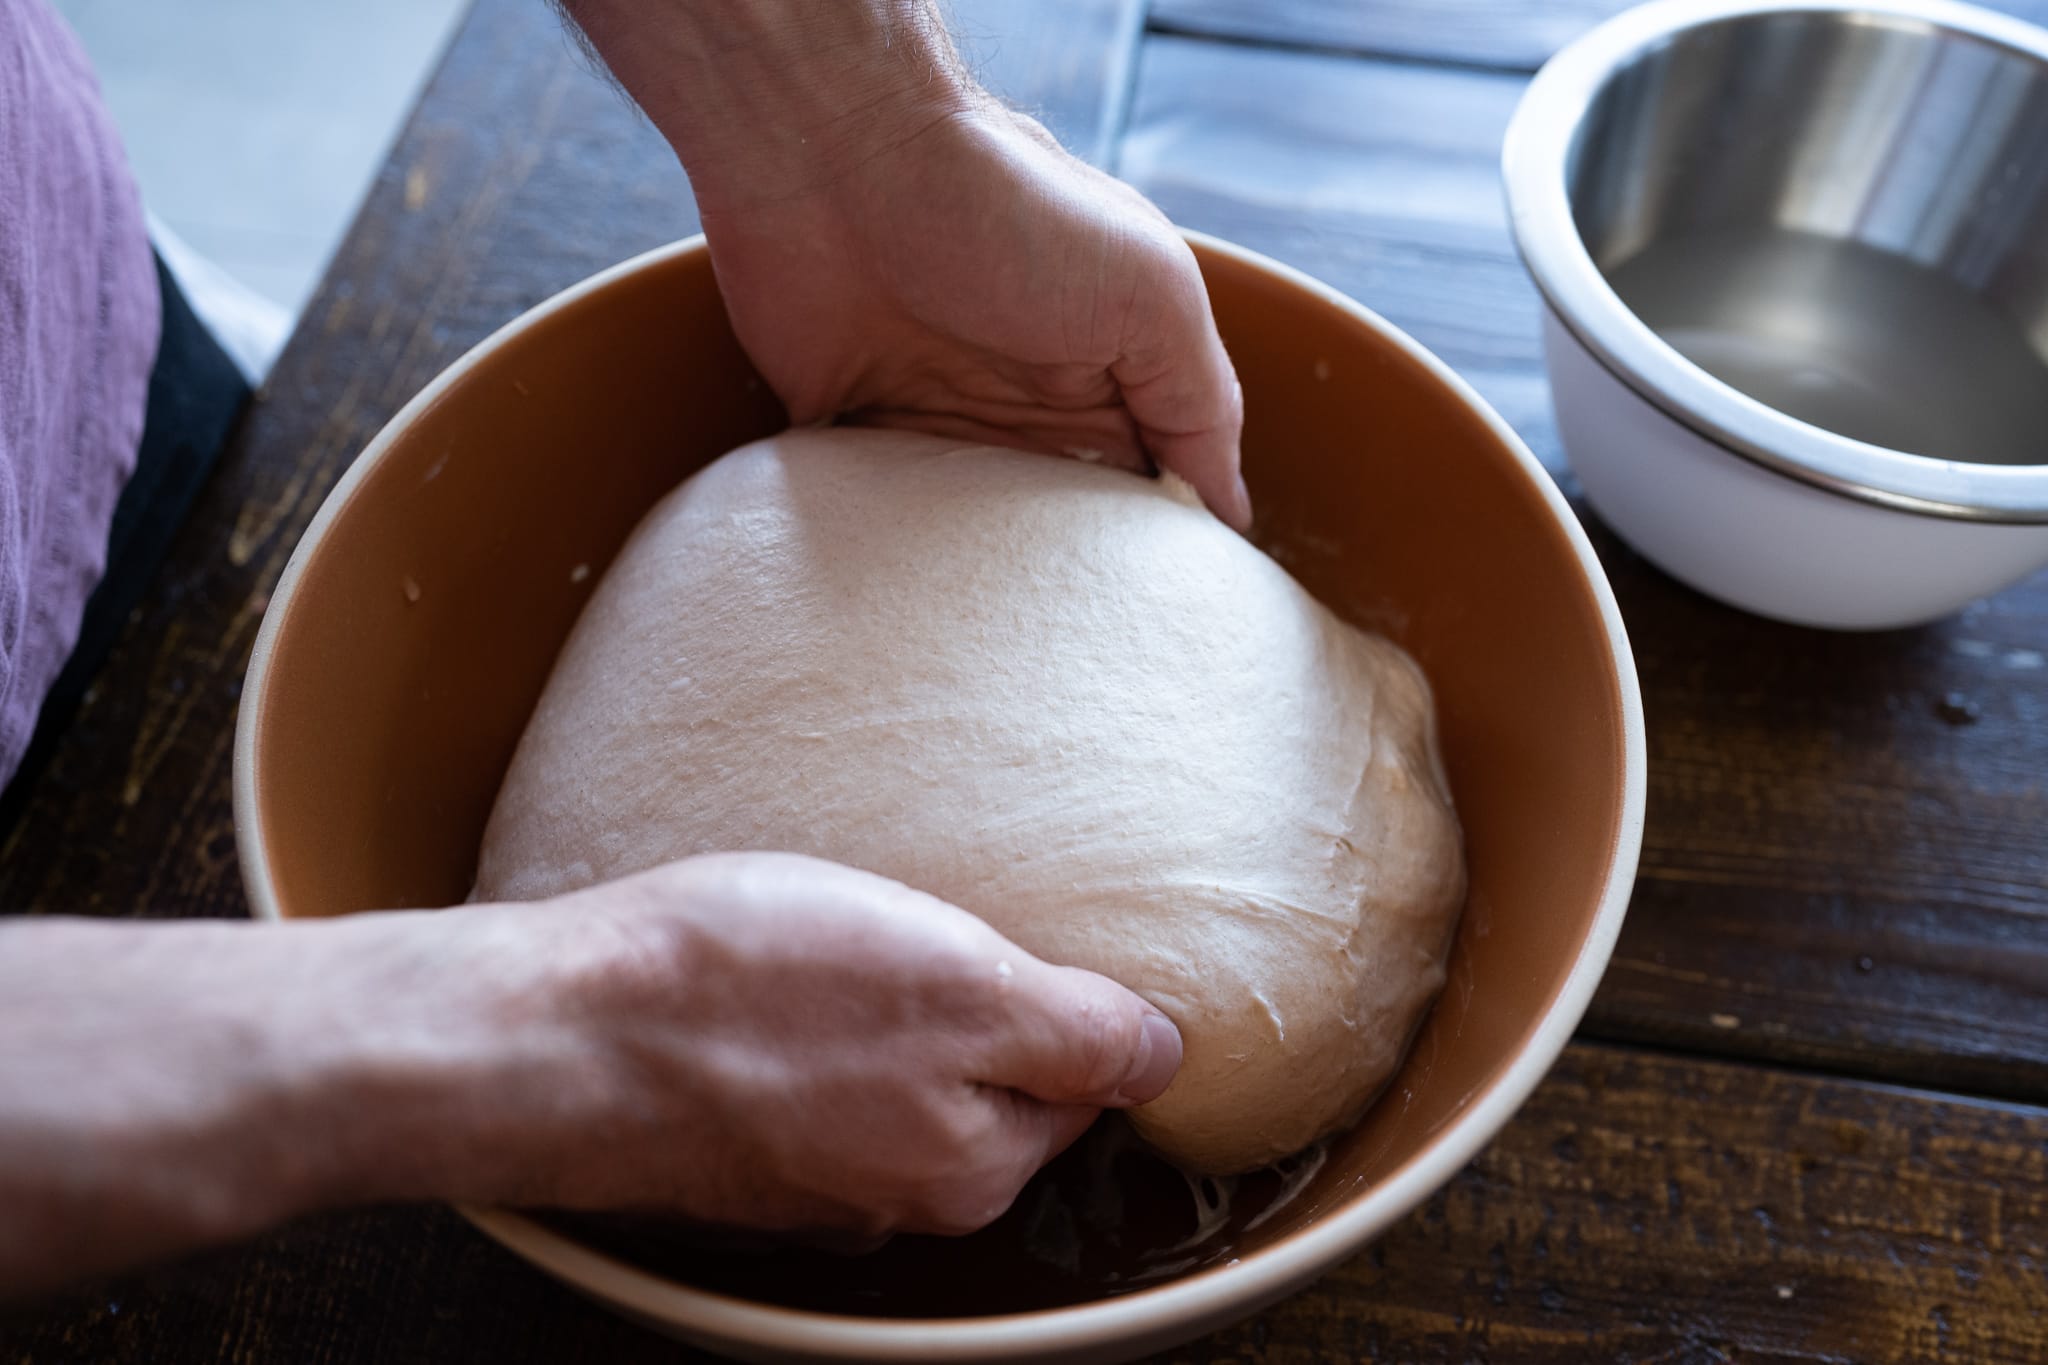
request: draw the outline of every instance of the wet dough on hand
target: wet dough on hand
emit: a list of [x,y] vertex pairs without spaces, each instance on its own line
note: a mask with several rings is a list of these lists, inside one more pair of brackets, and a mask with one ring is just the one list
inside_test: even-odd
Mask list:
[[1354,1121],[1390,1075],[1437,989],[1464,886],[1461,843],[1436,748],[1430,691],[1399,648],[1339,621],[1263,554],[1212,517],[1182,482],[899,432],[794,430],[729,454],[672,492],[650,512],[617,557],[567,642],[505,780],[482,847],[478,898],[535,900],[698,852],[751,849],[805,852],[891,877],[969,909],[1037,956],[1105,973],[1151,1000],[1182,1029],[1186,1060],[1171,1089],[1132,1117],[1150,1143],[1190,1169],[1224,1173],[1266,1163]]

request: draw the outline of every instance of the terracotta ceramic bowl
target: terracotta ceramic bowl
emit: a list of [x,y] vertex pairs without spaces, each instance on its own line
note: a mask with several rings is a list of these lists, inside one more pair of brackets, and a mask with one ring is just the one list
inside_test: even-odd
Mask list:
[[[1451,370],[1368,311],[1297,273],[1217,241],[1194,243],[1247,395],[1245,462],[1263,544],[1341,614],[1390,633],[1417,656],[1436,685],[1448,772],[1469,840],[1471,890],[1444,994],[1387,1094],[1293,1202],[1174,1279],[1027,1311],[964,1314],[937,1277],[907,1276],[856,1312],[789,1306],[822,1300],[801,1282],[749,1294],[687,1282],[676,1270],[562,1223],[502,1209],[466,1211],[489,1235],[585,1291],[660,1328],[745,1357],[1118,1360],[1200,1334],[1280,1297],[1355,1251],[1446,1181],[1499,1129],[1552,1063],[1582,1013],[1612,949],[1636,866],[1644,798],[1644,742],[1635,672],[1610,588],[1575,517],[1520,440]],[[781,414],[731,337],[702,242],[682,242],[607,271],[520,317],[452,366],[378,435],[326,502],[283,575],[255,645],[239,726],[235,794],[241,857],[257,914],[292,918],[458,902],[469,891],[480,835],[502,774],[559,646],[612,553],[656,496],[720,453],[777,427]],[[1002,1274],[970,1241],[943,1254],[954,1286]],[[810,1259],[785,1279],[831,1278],[833,1262]]]

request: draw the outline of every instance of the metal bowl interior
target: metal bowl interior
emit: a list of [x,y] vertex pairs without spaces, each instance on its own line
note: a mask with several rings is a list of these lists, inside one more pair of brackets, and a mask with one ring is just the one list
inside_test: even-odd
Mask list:
[[1797,478],[1910,510],[1994,520],[2048,521],[2048,33],[1961,6],[1901,0],[1785,6],[1710,0],[1661,0],[1611,22],[1559,56],[1532,87],[1510,135],[1505,163],[1518,243],[1559,318],[1633,388],[1697,430]]
[[[1452,1176],[1504,1122],[1562,1049],[1605,966],[1632,884],[1644,806],[1644,738],[1633,664],[1609,586],[1574,515],[1524,446],[1449,369],[1364,309],[1302,276],[1218,242],[1197,241],[1198,256],[1247,393],[1246,465],[1263,543],[1336,611],[1392,633],[1423,662],[1436,687],[1448,769],[1467,833],[1472,886],[1444,994],[1387,1094],[1286,1210],[1177,1277],[1134,1293],[1082,1292],[1028,1311],[978,1309],[1005,1272],[984,1240],[948,1248],[949,1274],[904,1274],[858,1312],[826,1310],[845,1261],[793,1270],[747,1291],[703,1278],[679,1263],[628,1254],[519,1212],[473,1210],[479,1224],[532,1260],[631,1313],[732,1350],[845,1357],[1000,1358],[1133,1355],[1249,1311],[1342,1257]],[[480,834],[509,758],[563,640],[607,562],[643,511],[683,476],[783,420],[731,335],[701,240],[650,254],[559,295],[476,347],[393,419],[328,498],[272,595],[245,686],[235,768],[238,843],[255,912],[290,918],[459,902],[470,887]]]

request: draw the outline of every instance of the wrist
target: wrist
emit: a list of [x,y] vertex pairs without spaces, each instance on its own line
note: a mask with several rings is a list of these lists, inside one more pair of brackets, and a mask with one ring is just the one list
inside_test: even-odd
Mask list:
[[740,0],[651,3],[647,0],[566,0],[566,7],[621,83],[678,152],[706,216],[809,193],[943,121],[989,104],[958,58],[933,0]]
[[[444,911],[359,915],[332,923],[356,941],[320,957],[343,964],[339,987],[356,1025],[332,1030],[318,1066],[302,1069],[302,1098],[293,1127],[325,1133],[320,1161],[297,1188],[302,1208],[419,1200],[495,1204],[603,1205],[632,1191],[607,1192],[611,1173],[588,1158],[644,1120],[642,1062],[668,1048],[641,1035],[648,1030],[671,1030],[694,1002],[697,931],[666,884],[631,878],[597,897],[575,896],[545,903],[472,905]],[[666,1085],[691,1090],[689,1079],[669,1065]],[[684,1148],[690,1134],[671,1129],[663,1140]],[[635,914],[644,899],[665,913]]]
[[0,1283],[19,1278],[31,1253],[52,1278],[116,1268],[141,1259],[242,1238],[287,1218],[334,1202],[349,1187],[350,1113],[339,1063],[352,1049],[344,1019],[359,977],[345,954],[328,951],[329,925],[263,926],[223,923],[126,924],[59,919],[8,927],[0,978],[0,1202],[25,1214],[0,1241]]
[[491,1200],[547,1196],[531,1182],[598,1111],[590,1088],[611,1082],[584,1013],[598,968],[621,957],[619,939],[554,905],[365,915],[276,926],[216,923],[116,924],[60,919],[0,924],[0,1210],[0,1290],[31,1288],[250,1235],[296,1215],[345,1204],[418,1199]]
[[479,907],[357,915],[303,928],[330,938],[314,958],[325,966],[318,1002],[302,1011],[293,1045],[284,1127],[301,1140],[307,1154],[283,1189],[292,1213],[354,1204],[415,1201],[490,1202],[514,1200],[525,1174],[552,1140],[549,1120],[574,1109],[573,1092],[584,1079],[578,1032],[559,1007],[565,982],[581,974],[577,944],[543,905]]

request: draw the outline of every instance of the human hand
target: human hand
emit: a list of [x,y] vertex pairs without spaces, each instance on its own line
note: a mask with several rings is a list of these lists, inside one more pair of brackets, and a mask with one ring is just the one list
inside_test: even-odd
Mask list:
[[1221,517],[1243,530],[1251,518],[1238,461],[1243,399],[1191,251],[1161,213],[1134,190],[1071,156],[1034,120],[999,106],[964,73],[930,0],[751,0],[746,4],[665,5],[644,0],[568,0],[591,42],[674,145],[689,171],[720,284],[739,339],[798,425],[842,418],[1144,467],[1148,459],[1187,478]]
[[521,1158],[493,1163],[510,1187],[475,1191],[475,1198],[582,1208],[660,1210],[725,1225],[875,1236],[901,1231],[967,1233],[1000,1215],[1032,1173],[1084,1131],[1101,1109],[1145,1102],[1164,1090],[1180,1061],[1180,1036],[1162,1014],[1102,976],[1038,961],[965,912],[883,878],[791,854],[735,854],[690,859],[540,905],[457,911],[531,938],[532,949],[568,966],[558,978],[518,990],[534,1007],[505,1036],[513,1048],[568,1063],[540,1087],[492,1097],[489,1138]]
[[1219,338],[1193,254],[1161,213],[1131,188],[1072,157],[1030,118],[985,103],[935,118],[919,130],[895,133],[854,169],[822,172],[820,182],[793,195],[705,205],[705,227],[728,310],[744,347],[800,425],[835,417],[1144,467],[1147,458],[1188,478],[1216,513],[1242,530],[1250,523],[1250,503],[1239,473],[1242,394]]

